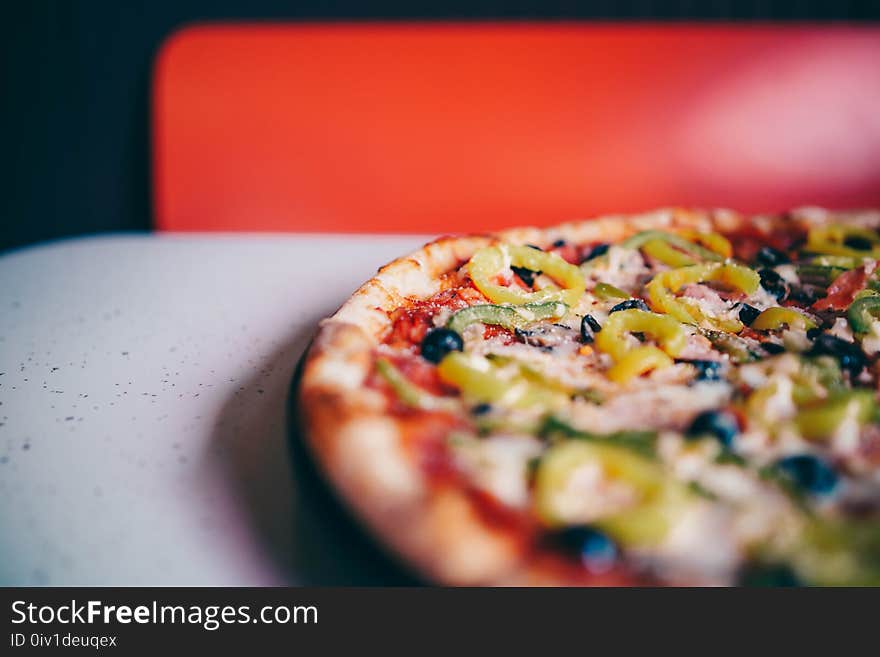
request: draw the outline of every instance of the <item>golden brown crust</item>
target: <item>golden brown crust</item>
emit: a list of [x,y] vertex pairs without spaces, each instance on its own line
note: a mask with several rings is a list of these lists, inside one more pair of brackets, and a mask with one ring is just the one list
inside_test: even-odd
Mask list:
[[441,275],[457,268],[478,249],[497,240],[546,246],[559,238],[576,243],[618,241],[646,229],[685,229],[733,231],[747,227],[763,231],[828,222],[830,218],[856,223],[877,222],[878,212],[841,214],[809,207],[778,217],[747,217],[728,211],[661,210],[641,215],[605,217],[546,228],[519,228],[492,235],[441,238],[380,269],[376,276],[361,287],[333,316],[323,321],[305,361],[298,402],[308,442],[322,471],[370,531],[428,580],[451,585],[562,584],[567,582],[521,554],[511,535],[484,523],[463,491],[430,488],[423,473],[401,448],[400,426],[386,411],[385,397],[364,385],[372,367],[373,353],[391,322],[388,314],[407,298],[428,298],[439,290]]

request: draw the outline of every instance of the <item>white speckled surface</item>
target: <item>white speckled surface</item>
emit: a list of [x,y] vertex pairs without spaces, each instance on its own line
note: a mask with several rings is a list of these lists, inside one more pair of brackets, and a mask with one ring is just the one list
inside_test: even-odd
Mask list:
[[145,236],[85,238],[37,247],[0,256],[0,585],[252,585],[315,582],[297,570],[315,554],[344,555],[336,545],[327,551],[294,522],[300,501],[295,497],[286,444],[286,403],[292,372],[319,318],[329,314],[380,265],[422,244],[422,237],[258,236]]

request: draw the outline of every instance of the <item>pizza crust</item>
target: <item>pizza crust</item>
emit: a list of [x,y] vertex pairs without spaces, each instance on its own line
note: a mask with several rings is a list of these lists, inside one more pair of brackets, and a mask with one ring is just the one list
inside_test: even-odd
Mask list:
[[428,298],[440,290],[440,276],[458,268],[480,248],[498,241],[547,246],[559,238],[573,243],[615,242],[647,229],[682,229],[735,231],[749,224],[762,231],[828,222],[830,218],[858,223],[880,222],[880,212],[837,214],[811,207],[779,217],[746,217],[727,210],[701,211],[666,209],[640,215],[603,217],[545,228],[520,228],[489,235],[441,238],[381,268],[376,276],[362,286],[332,317],[323,320],[305,361],[298,398],[298,410],[308,443],[321,470],[348,505],[376,537],[428,581],[451,585],[546,585],[571,583],[522,553],[512,535],[486,524],[463,490],[431,488],[419,468],[402,449],[399,423],[385,412],[384,396],[364,385],[374,361],[373,351],[391,324],[389,313],[410,298]]

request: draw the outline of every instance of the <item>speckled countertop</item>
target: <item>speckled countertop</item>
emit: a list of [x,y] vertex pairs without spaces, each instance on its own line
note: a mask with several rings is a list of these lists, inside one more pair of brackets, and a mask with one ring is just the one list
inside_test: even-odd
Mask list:
[[342,546],[323,547],[296,526],[298,500],[288,458],[286,405],[293,370],[320,317],[328,315],[380,265],[422,244],[421,237],[243,236],[140,236],[83,238],[27,249],[0,256],[0,585],[250,585],[348,582],[347,577],[318,581],[297,570],[316,554],[333,554],[336,561],[347,559]]

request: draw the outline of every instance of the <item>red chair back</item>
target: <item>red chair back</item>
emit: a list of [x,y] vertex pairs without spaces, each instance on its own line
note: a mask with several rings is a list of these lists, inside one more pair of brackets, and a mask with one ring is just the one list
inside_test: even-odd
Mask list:
[[447,232],[487,229],[520,224],[545,224],[612,211],[632,211],[667,205],[726,206],[748,211],[770,211],[803,204],[838,206],[880,205],[880,27],[858,27],[543,23],[379,24],[198,25],[177,33],[164,45],[157,63],[153,92],[155,216],[160,230]]

